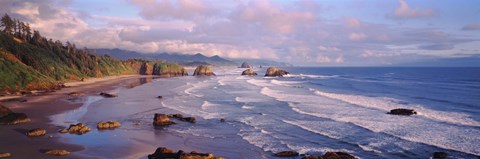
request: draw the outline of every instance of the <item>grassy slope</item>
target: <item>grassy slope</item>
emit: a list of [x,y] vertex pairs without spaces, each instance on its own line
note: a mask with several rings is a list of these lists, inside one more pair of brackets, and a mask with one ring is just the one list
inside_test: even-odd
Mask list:
[[155,69],[149,74],[160,75],[168,74],[175,75],[182,75],[186,72],[184,68],[176,64],[164,63],[159,63],[141,60],[135,60],[121,61],[106,55],[101,56],[89,54],[88,52],[78,51],[74,54],[71,50],[70,54],[65,47],[53,48],[54,46],[45,47],[45,48],[30,44],[17,39],[0,31],[0,90],[39,89],[45,89],[52,88],[56,82],[61,82],[71,80],[77,80],[88,77],[99,77],[126,74],[139,74],[142,64],[146,63]]

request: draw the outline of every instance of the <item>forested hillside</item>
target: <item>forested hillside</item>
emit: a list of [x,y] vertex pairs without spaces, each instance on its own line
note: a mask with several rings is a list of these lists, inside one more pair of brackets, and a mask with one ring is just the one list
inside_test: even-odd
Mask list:
[[[186,71],[182,67],[175,64],[159,63],[140,60],[130,60],[124,61],[116,59],[107,55],[100,56],[91,54],[87,48],[79,49],[74,44],[67,41],[64,43],[58,40],[48,39],[40,34],[40,32],[30,28],[28,24],[12,18],[6,14],[1,18],[0,33],[0,89],[2,92],[23,89],[49,89],[57,87],[59,83],[70,80],[78,80],[89,77],[98,77],[127,74],[138,74],[171,75],[185,75]],[[157,65],[160,66],[150,70],[153,72],[141,72],[141,66],[147,66],[152,67]]]

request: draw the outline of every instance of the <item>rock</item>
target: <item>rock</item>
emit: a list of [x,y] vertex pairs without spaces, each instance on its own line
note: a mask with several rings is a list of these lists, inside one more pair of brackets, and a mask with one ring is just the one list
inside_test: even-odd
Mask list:
[[192,123],[195,123],[196,122],[196,118],[194,117],[186,117],[180,120],[185,121]]
[[265,76],[272,77],[280,76],[281,77],[288,74],[290,73],[286,71],[285,70],[273,67],[269,67],[266,72]]
[[448,154],[444,152],[434,152],[433,155],[433,159],[446,159],[448,156]]
[[72,92],[67,94],[70,96],[75,97],[80,96],[84,96],[85,94],[84,93],[76,92]]
[[225,122],[225,119],[221,118],[223,119],[220,119],[220,122]]
[[100,129],[114,129],[119,127],[122,125],[119,122],[115,121],[109,121],[105,122],[101,122],[97,123],[97,128]]
[[7,152],[3,152],[1,153],[0,154],[0,158],[7,158],[13,156],[9,153]]
[[201,65],[197,67],[194,72],[193,76],[213,76],[211,75],[215,76],[215,75],[212,70],[212,66],[208,65]]
[[[328,152],[322,156],[319,156],[316,158],[321,159],[356,159],[355,157],[347,153],[343,152]],[[316,159],[314,158],[308,158],[311,159]],[[314,156],[309,156],[312,157],[316,157]]]
[[160,147],[156,149],[156,151],[152,154],[148,155],[148,159],[193,159],[222,159],[224,158],[212,156],[214,155],[213,154],[207,153],[201,153],[193,151],[190,153],[185,153],[184,151],[180,150],[176,153],[172,150],[164,147]]
[[82,123],[77,123],[79,124],[74,124],[70,125],[68,129],[61,130],[58,132],[63,133],[69,132],[67,133],[81,135],[86,133],[92,130],[84,124]]
[[70,132],[66,129],[61,129],[63,130],[59,130],[59,133],[66,133]]
[[182,114],[170,114],[166,116],[168,116],[168,117],[180,119],[180,120],[184,118]]
[[240,67],[241,68],[251,68],[251,67],[247,62],[243,62]]
[[46,134],[46,130],[45,129],[37,128],[38,129],[33,129],[28,131],[26,134],[27,136],[32,137],[44,136]]
[[251,69],[244,70],[241,75],[246,75],[253,76],[257,75],[256,71],[255,73],[254,70],[250,68]]
[[299,155],[299,153],[295,151],[281,151],[283,152],[279,152],[275,154],[275,156],[280,157],[294,157]]
[[98,95],[104,96],[102,97],[110,98],[117,97],[117,95],[115,94],[113,94],[102,92]]
[[66,150],[62,149],[53,149],[55,150],[50,150],[44,153],[46,154],[54,156],[64,156],[70,154],[70,152]]
[[153,125],[156,126],[165,126],[173,124],[175,124],[174,122],[170,120],[168,116],[164,114],[158,114],[156,113],[154,117]]
[[157,96],[157,98],[162,99],[163,99],[163,96]]
[[22,113],[16,113],[12,111],[8,108],[0,104],[0,125],[11,125],[28,122],[31,121],[30,118],[28,118],[26,114]]
[[399,115],[405,115],[409,116],[410,115],[417,114],[417,112],[412,109],[394,109],[392,110],[388,113],[386,114]]
[[1,118],[11,113],[13,113],[10,109],[0,104],[0,118]]

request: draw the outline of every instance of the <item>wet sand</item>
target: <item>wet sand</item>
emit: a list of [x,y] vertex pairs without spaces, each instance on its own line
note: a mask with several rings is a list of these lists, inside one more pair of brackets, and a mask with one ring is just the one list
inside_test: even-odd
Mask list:
[[[59,134],[57,131],[68,126],[67,124],[63,127],[52,125],[49,116],[61,113],[66,111],[75,109],[81,106],[85,98],[78,97],[74,100],[67,100],[75,98],[68,95],[67,94],[71,92],[80,92],[85,93],[86,96],[97,94],[102,91],[108,91],[120,86],[134,87],[130,81],[140,78],[142,76],[120,76],[116,77],[112,77],[89,80],[82,82],[66,83],[67,86],[72,86],[57,91],[36,96],[25,96],[20,98],[28,100],[25,102],[21,102],[15,101],[1,103],[15,112],[19,112],[26,113],[32,121],[27,123],[12,125],[0,125],[0,152],[8,152],[12,154],[12,158],[52,158],[51,157],[42,153],[49,149],[65,149],[74,152],[69,155],[62,157],[54,157],[57,158],[91,158],[93,157],[81,156],[75,153],[76,152],[84,150],[84,146],[70,144],[59,140],[60,139]],[[25,136],[25,132],[35,128],[43,128],[47,130],[46,136],[33,138]],[[52,135],[52,139],[48,137]]]

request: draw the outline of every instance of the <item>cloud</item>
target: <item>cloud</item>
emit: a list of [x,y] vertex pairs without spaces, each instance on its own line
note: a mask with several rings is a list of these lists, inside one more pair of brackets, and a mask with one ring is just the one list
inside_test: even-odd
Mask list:
[[473,31],[480,30],[480,23],[471,23],[473,24],[468,24],[461,28],[463,29],[460,30],[467,31]]
[[431,45],[422,45],[418,47],[419,49],[430,50],[451,50],[455,48],[455,46],[451,44],[433,44]]
[[[61,4],[60,1],[42,0],[15,1],[0,1],[0,9],[16,18],[29,22],[34,29],[40,30],[42,34],[50,38],[74,42],[79,47],[86,46],[90,48],[119,48],[147,53],[170,52],[193,54],[200,52],[210,56],[217,55],[230,58],[241,58],[272,59],[302,65],[369,65],[389,63],[421,57],[420,53],[432,53],[428,51],[444,50],[451,51],[457,49],[459,44],[464,44],[480,40],[474,36],[458,34],[437,28],[428,28],[412,26],[402,26],[383,24],[377,21],[369,21],[358,15],[330,17],[334,9],[319,3],[326,3],[312,0],[284,1],[264,0],[244,0],[240,1],[228,0],[223,1],[209,0],[128,0],[129,4],[134,5],[138,14],[126,17],[112,15],[99,15],[87,10],[81,10],[67,4]],[[405,18],[426,17],[428,9],[411,8],[405,1],[401,1],[397,16]],[[368,8],[368,3],[363,5]]]
[[180,0],[176,1],[170,0],[128,0],[134,5],[140,7],[140,15],[148,19],[178,19],[191,20],[195,18],[199,18],[214,15],[218,13],[218,10],[207,3],[207,1],[191,0]]
[[355,41],[359,41],[363,40],[367,38],[367,37],[368,36],[363,33],[357,33],[353,32],[355,33],[350,33],[349,38],[350,40]]
[[387,15],[395,19],[409,19],[422,18],[431,17],[435,15],[435,13],[432,9],[426,8],[428,9],[412,8],[410,7],[406,1],[407,0],[399,0],[399,4],[400,4],[395,10],[393,14]]
[[344,20],[347,26],[350,27],[358,27],[362,24],[361,23],[358,19],[354,18],[350,18],[352,17],[348,18],[344,18]]

